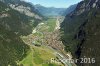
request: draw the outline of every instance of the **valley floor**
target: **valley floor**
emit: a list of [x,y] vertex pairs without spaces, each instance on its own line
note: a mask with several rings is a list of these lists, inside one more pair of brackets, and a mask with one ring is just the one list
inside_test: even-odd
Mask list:
[[65,50],[64,52],[64,46],[60,40],[58,39],[60,38],[59,35],[59,28],[60,30],[59,26],[59,22],[60,23],[58,18],[56,19],[52,18],[54,19],[49,18],[51,19],[47,19],[49,20],[42,22],[44,23],[40,23],[33,31],[32,34],[31,34],[27,36],[23,36],[21,37],[25,43],[29,45],[31,49],[30,50],[27,54],[27,57],[25,58],[20,62],[19,61],[20,66],[22,64],[24,66],[72,66],[74,65],[65,61],[62,61],[68,59],[72,59],[72,58],[71,54],[66,52]]

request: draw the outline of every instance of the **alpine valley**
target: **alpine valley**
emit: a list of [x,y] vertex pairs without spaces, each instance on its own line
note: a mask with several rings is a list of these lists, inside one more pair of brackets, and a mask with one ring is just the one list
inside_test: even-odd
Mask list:
[[[98,0],[83,0],[77,4],[74,4],[67,8],[62,8],[50,7],[42,6],[41,4],[37,4],[35,5],[33,1],[33,3],[27,2],[23,0],[0,0],[0,66],[100,66],[100,44],[100,18],[100,1]],[[70,62],[64,60],[71,60],[78,59],[77,62]]]

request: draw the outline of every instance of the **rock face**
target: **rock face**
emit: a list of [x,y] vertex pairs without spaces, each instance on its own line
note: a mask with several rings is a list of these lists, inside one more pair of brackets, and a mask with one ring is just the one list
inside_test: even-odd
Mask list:
[[[42,18],[43,17],[39,16],[40,15],[38,11],[38,9],[37,11],[33,5],[22,0],[0,0],[1,1],[8,5],[9,6],[13,9],[18,11],[23,14],[28,15],[26,16],[37,18],[35,19],[40,19],[41,20]],[[38,14],[38,15],[37,16],[37,14]]]
[[[93,61],[90,62],[92,63],[86,62],[81,63],[82,60],[81,60],[76,64],[79,66],[98,66],[100,65],[99,61],[100,63],[100,50],[99,52],[100,48],[100,32],[99,28],[100,30],[99,24],[100,26],[100,0],[86,0],[82,1],[79,3],[74,11],[68,15],[66,17],[64,21],[61,26],[62,28],[61,27],[62,34],[65,34],[61,36],[63,37],[61,38],[67,49],[65,50],[70,50],[73,54],[74,57],[79,59],[82,58],[89,58]],[[95,60],[92,59],[94,58]]]
[[94,8],[100,8],[100,3],[99,5],[100,1],[98,0],[85,0],[81,2],[80,2],[73,13],[73,14],[78,15],[82,14],[83,12],[88,11]]

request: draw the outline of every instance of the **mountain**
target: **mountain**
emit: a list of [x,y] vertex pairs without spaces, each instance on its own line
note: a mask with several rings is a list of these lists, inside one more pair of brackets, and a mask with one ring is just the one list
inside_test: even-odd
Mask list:
[[77,4],[75,4],[70,6],[64,11],[66,12],[63,12],[64,17],[65,16],[72,12],[73,11],[74,11],[77,6]]
[[[7,4],[5,9],[4,7],[3,9],[4,9],[4,13],[2,9],[2,12],[1,15],[4,16],[2,15],[6,15],[7,18],[2,18],[1,19],[2,22],[0,23],[6,25],[8,29],[9,30],[13,30],[15,32],[23,33],[21,32],[25,33],[29,33],[33,30],[31,29],[36,26],[39,22],[40,20],[41,22],[42,18],[41,16],[35,8],[34,6],[29,3],[22,1],[18,0],[14,1],[16,0],[2,0],[4,1],[0,0],[5,4]],[[2,8],[2,6],[0,7]],[[5,21],[3,20],[5,19]],[[16,22],[13,22],[14,21]],[[13,28],[14,27],[16,28]],[[24,32],[25,31],[27,32]]]
[[60,8],[50,7],[46,7],[42,6],[39,4],[35,5],[36,8],[42,15],[47,16],[67,16],[65,15],[70,13],[76,8],[77,4],[71,5],[70,7],[66,8]]
[[[34,6],[30,3],[28,3],[22,0],[0,0],[1,1],[9,6],[13,9],[19,11],[19,12],[24,14],[30,17],[33,17],[37,19],[43,19],[39,16],[37,16],[41,14],[38,12],[38,10],[36,10]],[[42,16],[43,15],[41,15],[41,16]]]
[[31,33],[32,33],[33,28],[37,26],[37,25],[42,19],[41,15],[39,15],[39,14],[36,10],[35,12],[35,8],[33,8],[34,6],[30,4],[23,1],[17,0],[0,0],[0,66],[19,66],[17,65],[27,54],[27,53],[30,49],[28,45],[24,43],[22,39],[21,40],[21,36],[27,35]]
[[64,11],[67,9],[65,8],[61,8],[49,7],[45,7],[39,4],[35,5],[35,8],[44,16],[62,16]]
[[100,25],[99,27],[100,23],[100,0],[84,0],[79,3],[78,4],[75,10],[69,14],[67,15],[66,16],[64,21],[62,22],[61,27],[61,32],[62,36],[61,40],[62,40],[66,47],[66,49],[65,47],[66,51],[71,51],[75,59],[76,57],[77,59],[84,58],[88,58],[86,59],[90,58],[90,62],[88,62],[89,60],[86,62],[82,61],[84,62],[82,63],[81,64],[82,60],[78,60],[80,61],[76,64],[79,66],[98,66],[100,65],[99,61],[100,63],[100,50],[99,52],[100,48],[100,44],[99,46],[100,42]]

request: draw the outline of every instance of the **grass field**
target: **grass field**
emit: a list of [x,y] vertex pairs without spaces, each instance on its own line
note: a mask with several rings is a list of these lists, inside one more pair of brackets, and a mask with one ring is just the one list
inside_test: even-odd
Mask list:
[[49,27],[49,31],[54,31],[56,24],[56,19],[54,18],[50,18],[52,19],[48,19],[46,23]]
[[54,31],[56,24],[56,18],[48,18],[47,20],[43,21],[44,24],[41,28],[41,30],[45,29],[45,30],[50,32]]
[[33,46],[33,48],[31,48],[31,49],[28,53],[27,57],[22,60],[19,64],[23,64],[23,66],[58,66],[58,65],[50,63],[45,63],[46,61],[50,61],[52,57],[53,58],[55,58],[57,57],[53,54],[54,52],[55,51],[51,50],[48,48],[44,46],[38,47]]

